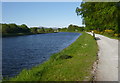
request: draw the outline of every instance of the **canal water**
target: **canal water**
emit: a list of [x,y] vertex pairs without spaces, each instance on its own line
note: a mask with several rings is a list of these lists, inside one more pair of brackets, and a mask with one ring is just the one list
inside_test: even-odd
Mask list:
[[81,34],[79,33],[62,32],[61,32],[57,33],[53,33],[41,34],[31,35],[21,36],[11,37],[7,37],[2,39],[2,73],[3,77],[12,77],[18,74],[19,74],[22,69],[30,69],[32,67],[42,63],[47,60],[48,60],[50,56],[54,53],[58,52],[67,47],[77,39]]

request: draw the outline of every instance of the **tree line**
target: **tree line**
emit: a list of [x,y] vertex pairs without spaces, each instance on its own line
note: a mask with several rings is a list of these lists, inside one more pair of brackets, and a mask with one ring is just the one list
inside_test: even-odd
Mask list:
[[34,27],[32,28],[30,28],[31,33],[53,33],[54,31],[55,30],[51,28],[47,28],[41,27],[43,28]]
[[24,24],[20,25],[12,24],[2,24],[2,34],[15,33],[26,33],[30,32],[30,29]]
[[119,17],[120,13],[120,3],[118,2],[82,2],[80,6],[81,7],[77,7],[76,10],[77,15],[81,15],[83,20],[83,24],[85,24],[86,25],[85,30],[88,31],[95,30],[99,32],[103,32],[104,34],[105,30],[111,30],[115,35],[115,33],[118,34],[120,33],[120,26],[119,28],[120,22],[119,23],[120,19]]
[[26,25],[25,24],[19,25],[17,25],[13,23],[11,24],[1,24],[2,26],[2,32],[3,36],[5,34],[10,34],[23,33],[31,33],[35,34],[40,33],[50,33],[55,31],[51,28],[47,28],[41,27],[43,28],[34,27],[30,28]]
[[25,24],[19,25],[14,24],[16,23],[5,24],[7,23],[4,24],[0,24],[1,25],[2,25],[2,34],[3,38],[5,36],[11,36],[22,35],[37,34],[42,33],[46,33],[61,32],[77,32],[85,30],[84,29],[84,27],[78,27],[80,26],[70,24],[68,27],[62,28],[58,28],[54,29],[52,28],[48,28],[40,27],[42,28],[36,27],[30,27],[30,28],[26,25]]
[[70,24],[68,27],[62,28],[58,28],[58,31],[63,32],[77,32],[84,31],[84,27],[82,27],[75,25]]

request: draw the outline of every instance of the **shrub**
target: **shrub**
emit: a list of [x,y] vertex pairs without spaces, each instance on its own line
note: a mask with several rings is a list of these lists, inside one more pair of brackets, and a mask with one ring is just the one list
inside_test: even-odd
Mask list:
[[112,30],[105,30],[105,32],[104,33],[111,36],[114,36],[114,31]]
[[93,33],[100,34],[100,32],[96,30],[92,30],[95,32]]
[[120,35],[118,34],[114,34],[114,36],[118,37]]
[[100,32],[100,34],[104,34],[104,32]]
[[114,33],[114,31],[112,30],[105,30],[105,33]]

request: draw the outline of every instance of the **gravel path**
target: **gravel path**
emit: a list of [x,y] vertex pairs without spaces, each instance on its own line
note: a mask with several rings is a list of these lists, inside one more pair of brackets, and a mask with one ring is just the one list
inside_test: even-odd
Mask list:
[[[99,48],[98,59],[99,59],[98,64],[98,66],[96,74],[96,81],[118,81],[118,40],[114,39],[111,39],[107,37],[97,34],[95,34],[96,40],[97,38],[97,43]],[[92,35],[93,34],[89,33],[90,34]]]

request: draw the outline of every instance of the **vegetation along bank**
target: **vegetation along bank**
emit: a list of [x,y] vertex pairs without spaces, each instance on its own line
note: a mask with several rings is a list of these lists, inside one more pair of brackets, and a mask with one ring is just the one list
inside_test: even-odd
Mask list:
[[19,25],[14,24],[16,23],[12,23],[8,24],[1,24],[2,26],[2,36],[5,37],[14,36],[27,35],[35,34],[46,33],[52,33],[55,31],[51,28],[47,28],[41,27],[42,28],[34,27],[30,28],[26,25],[25,24]]

